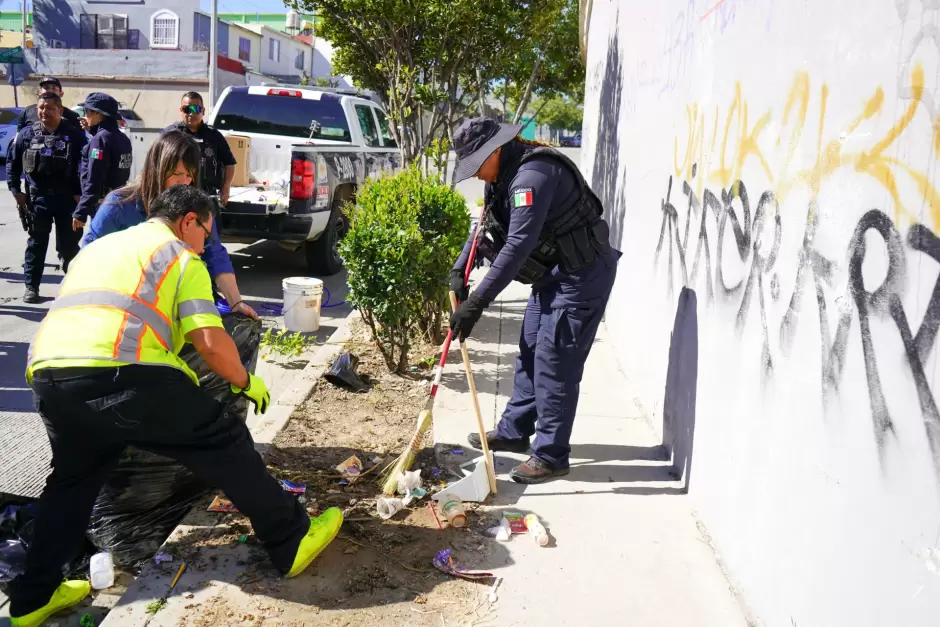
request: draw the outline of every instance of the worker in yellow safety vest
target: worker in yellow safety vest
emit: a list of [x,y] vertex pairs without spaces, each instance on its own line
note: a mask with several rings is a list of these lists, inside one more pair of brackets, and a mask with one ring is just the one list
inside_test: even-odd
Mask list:
[[199,257],[212,230],[213,210],[209,196],[190,186],[175,186],[163,192],[151,205],[149,221],[92,242],[73,260],[60,292],[31,345],[26,376],[32,388],[50,439],[53,469],[40,500],[24,573],[9,585],[12,627],[39,626],[49,615],[81,601],[90,592],[88,581],[62,581],[62,567],[79,553],[94,502],[107,475],[128,445],[178,460],[223,492],[250,521],[274,566],[288,578],[303,571],[337,535],[343,518],[339,509],[333,507],[311,521],[301,505],[267,471],[245,423],[200,388],[197,377],[177,355],[186,341],[191,342],[211,369],[254,403],[256,413],[266,411],[270,396],[262,379],[246,371],[213,303],[209,274]]

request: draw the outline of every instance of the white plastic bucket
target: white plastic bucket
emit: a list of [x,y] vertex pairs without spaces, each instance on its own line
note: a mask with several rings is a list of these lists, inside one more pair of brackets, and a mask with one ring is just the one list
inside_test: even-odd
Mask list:
[[309,277],[289,277],[282,280],[284,308],[284,325],[287,331],[296,332],[313,332],[319,330],[323,288],[323,283],[320,279]]

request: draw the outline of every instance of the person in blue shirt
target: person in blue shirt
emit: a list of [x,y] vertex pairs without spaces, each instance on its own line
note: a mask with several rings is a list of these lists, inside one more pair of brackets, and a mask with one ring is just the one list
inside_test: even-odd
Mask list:
[[[601,203],[585,181],[576,164],[556,150],[526,141],[517,136],[522,128],[483,117],[466,120],[453,137],[458,160],[455,176],[457,182],[475,176],[487,183],[485,190],[486,219],[477,249],[492,265],[472,294],[463,282],[473,237],[467,242],[451,273],[451,287],[461,301],[451,319],[451,328],[463,339],[469,335],[485,309],[514,280],[533,286],[524,316],[519,355],[516,361],[513,394],[496,429],[485,434],[490,451],[527,452],[532,438],[530,460],[512,469],[511,478],[518,483],[538,483],[569,473],[570,440],[584,367],[609,298],[621,253],[610,246],[608,228]],[[469,434],[470,445],[480,449],[482,443],[479,434]]]
[[[29,235],[25,257],[24,270],[26,287],[23,301],[29,304],[40,303],[39,288],[42,279],[50,236],[54,224],[56,236],[56,248],[67,272],[68,264],[79,251],[78,239],[72,229],[71,216],[80,197],[79,165],[81,152],[86,143],[84,133],[78,128],[65,122],[62,116],[63,109],[60,97],[51,91],[40,95],[37,108],[38,122],[19,131],[10,149],[7,165],[7,186],[13,194]],[[23,192],[21,177],[24,173],[28,189]]]
[[126,185],[130,177],[132,161],[132,144],[130,138],[119,129],[118,122],[122,118],[119,112],[119,103],[109,95],[95,91],[87,96],[84,105],[85,116],[92,139],[83,151],[81,172],[82,196],[73,215],[73,229],[77,231],[81,230],[90,217],[94,215],[99,205],[108,193]]
[[[200,165],[201,153],[197,145],[187,134],[177,131],[169,131],[160,135],[148,151],[140,174],[137,180],[129,185],[110,193],[101,205],[89,224],[81,244],[82,248],[111,233],[121,231],[146,221],[151,203],[165,190],[176,185],[196,186]],[[257,319],[258,315],[242,298],[237,283],[232,263],[227,251],[221,242],[215,220],[213,220],[211,237],[207,240],[205,250],[201,255],[218,290],[230,306],[232,311]]]

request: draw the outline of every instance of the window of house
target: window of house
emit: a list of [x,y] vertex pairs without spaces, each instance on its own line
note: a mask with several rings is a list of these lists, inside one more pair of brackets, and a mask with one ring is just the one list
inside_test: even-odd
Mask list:
[[397,147],[397,144],[392,135],[387,117],[381,109],[375,108],[374,110],[378,120],[381,137],[386,148],[392,147],[393,148]]
[[299,70],[305,70],[305,54],[304,50],[298,50],[297,55],[295,59],[295,68]]
[[269,59],[276,62],[280,62],[280,41],[276,39],[272,38],[269,41]]
[[80,21],[80,42],[81,48],[113,49],[128,49],[128,19],[126,15],[99,14],[82,14]]
[[368,147],[381,147],[375,121],[371,112],[372,107],[357,104],[355,107],[363,136]]
[[163,9],[154,13],[151,18],[151,48],[179,48],[179,17],[171,11]]
[[240,61],[250,62],[251,58],[251,39],[243,37],[239,37],[239,48],[238,57]]

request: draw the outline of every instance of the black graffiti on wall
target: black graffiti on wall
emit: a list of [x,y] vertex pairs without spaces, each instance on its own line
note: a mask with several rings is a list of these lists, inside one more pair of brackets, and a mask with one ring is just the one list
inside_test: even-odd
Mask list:
[[[914,334],[901,302],[907,273],[907,256],[913,251],[940,263],[940,239],[928,228],[918,223],[908,230],[906,246],[892,220],[880,210],[870,209],[859,221],[849,242],[847,254],[848,284],[837,313],[835,331],[830,328],[826,294],[834,289],[835,263],[816,250],[814,243],[820,211],[813,200],[809,207],[801,250],[796,259],[796,280],[778,333],[782,354],[789,355],[800,318],[804,290],[810,285],[815,290],[821,341],[822,391],[825,400],[838,392],[853,320],[858,319],[875,440],[882,455],[888,438],[895,431],[883,390],[871,328],[872,317],[890,319],[898,330],[918,398],[926,434],[938,477],[940,477],[940,415],[923,366],[934,346],[940,324],[940,280],[939,276],[920,327]],[[684,226],[672,199],[673,180],[670,176],[665,197],[661,202],[662,221],[653,266],[658,269],[664,246],[668,247],[667,291],[672,296],[676,266],[683,286],[694,288],[700,284],[699,273],[703,265],[707,301],[735,305],[735,328],[744,329],[752,303],[756,301],[763,339],[760,364],[765,381],[773,375],[766,292],[774,302],[781,297],[777,271],[783,226],[775,195],[769,190],[762,193],[752,216],[750,196],[743,181],[737,181],[717,195],[706,188],[699,199],[689,181],[683,182],[683,193],[686,197]],[[888,252],[888,269],[884,281],[871,292],[865,286],[861,269],[867,252],[866,233],[874,230],[882,239]],[[750,265],[740,280],[728,286],[725,266],[728,259]],[[693,222],[698,227],[689,271],[690,239]],[[713,271],[709,227],[715,236],[715,262]],[[727,257],[723,253],[726,239],[731,241],[733,249]],[[698,167],[693,165],[691,181],[694,185]],[[731,237],[725,237],[730,225]]]

